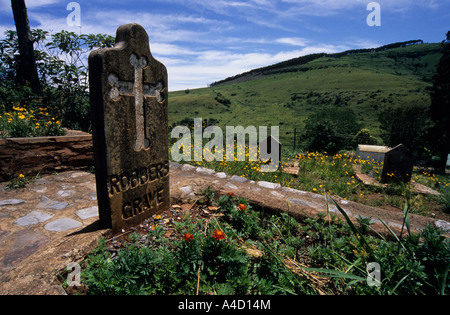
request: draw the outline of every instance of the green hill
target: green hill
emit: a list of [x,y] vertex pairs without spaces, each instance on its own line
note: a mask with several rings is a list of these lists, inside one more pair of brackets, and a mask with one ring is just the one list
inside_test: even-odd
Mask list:
[[169,120],[171,125],[177,125],[185,119],[201,118],[211,120],[221,127],[230,126],[280,126],[280,139],[284,146],[292,150],[293,143],[294,127],[300,133],[309,114],[319,108],[329,106],[344,106],[352,109],[363,127],[369,129],[377,138],[379,134],[378,112],[384,108],[411,105],[422,107],[429,106],[430,100],[428,89],[437,64],[442,54],[440,44],[422,44],[420,40],[402,43],[393,44],[373,49],[356,50],[335,54],[317,54],[297,58],[274,65],[258,69],[214,83],[211,87],[186,91],[170,92],[169,97]]

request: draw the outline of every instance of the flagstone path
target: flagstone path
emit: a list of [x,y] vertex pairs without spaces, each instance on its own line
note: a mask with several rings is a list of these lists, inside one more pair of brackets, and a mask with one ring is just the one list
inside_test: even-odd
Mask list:
[[[6,183],[0,183],[0,294],[65,294],[56,277],[69,263],[81,261],[97,244],[98,237],[111,237],[110,230],[98,227],[98,213],[95,182],[95,175],[86,172],[72,171],[40,178],[27,185],[24,189],[14,190],[6,190]],[[170,180],[172,203],[195,203],[201,190],[211,186],[217,193],[233,192],[237,196],[249,199],[255,208],[262,207],[289,213],[299,219],[316,215],[320,212],[326,213],[326,201],[324,196],[292,189],[274,183],[264,182],[254,182],[238,176],[230,176],[207,169],[171,163]],[[359,215],[371,217],[375,227],[382,233],[387,231],[379,222],[380,218],[395,231],[400,231],[403,219],[401,214],[365,206],[336,197],[337,202],[354,221]],[[413,230],[421,230],[427,223],[441,226],[450,232],[450,224],[445,221],[411,215],[411,223]],[[329,208],[330,212],[339,215],[339,210],[330,203]]]

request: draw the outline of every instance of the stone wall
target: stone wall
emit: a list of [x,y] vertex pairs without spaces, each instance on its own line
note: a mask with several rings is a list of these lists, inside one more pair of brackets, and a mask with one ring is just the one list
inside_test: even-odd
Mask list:
[[87,170],[93,166],[93,150],[92,135],[78,131],[68,131],[65,136],[26,138],[0,138],[0,181],[7,181],[22,174],[28,177],[44,174],[69,170]]

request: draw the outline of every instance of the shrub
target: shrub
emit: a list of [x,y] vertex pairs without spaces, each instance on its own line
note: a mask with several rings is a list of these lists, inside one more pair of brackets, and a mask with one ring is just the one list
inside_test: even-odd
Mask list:
[[338,151],[352,148],[353,146],[352,140],[357,131],[360,130],[358,122],[354,113],[351,109],[343,107],[324,107],[309,116],[305,123],[305,132],[302,136],[303,145],[305,150],[310,151],[327,152],[331,154],[336,154]]
[[[39,30],[32,30],[33,39],[35,46],[35,55],[42,91],[40,95],[35,94],[27,84],[23,85],[18,84],[17,69],[17,56],[19,52],[18,43],[16,32],[9,30],[5,32],[6,38],[0,41],[0,115],[14,112],[13,107],[25,108],[29,112],[37,112],[37,108],[47,108],[48,113],[67,128],[89,131],[91,125],[87,75],[87,64],[85,64],[86,56],[91,49],[110,47],[114,44],[114,37],[100,34],[96,35],[78,35],[72,32],[62,31],[50,36],[48,32]],[[41,127],[43,122],[39,121]]]

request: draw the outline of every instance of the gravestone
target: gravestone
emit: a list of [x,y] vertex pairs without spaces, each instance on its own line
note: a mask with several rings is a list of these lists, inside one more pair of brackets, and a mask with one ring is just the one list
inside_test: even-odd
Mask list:
[[409,182],[411,179],[414,163],[414,156],[407,147],[401,144],[386,152],[384,162],[381,181],[384,183],[387,183],[393,181],[398,181]]
[[92,112],[95,168],[100,221],[103,226],[112,228],[114,233],[138,224],[150,216],[168,209],[170,205],[169,182],[168,117],[168,88],[166,67],[152,57],[149,45],[149,38],[144,28],[137,24],[128,24],[119,27],[116,36],[116,45],[112,48],[100,49],[92,52],[89,57],[90,92]]

